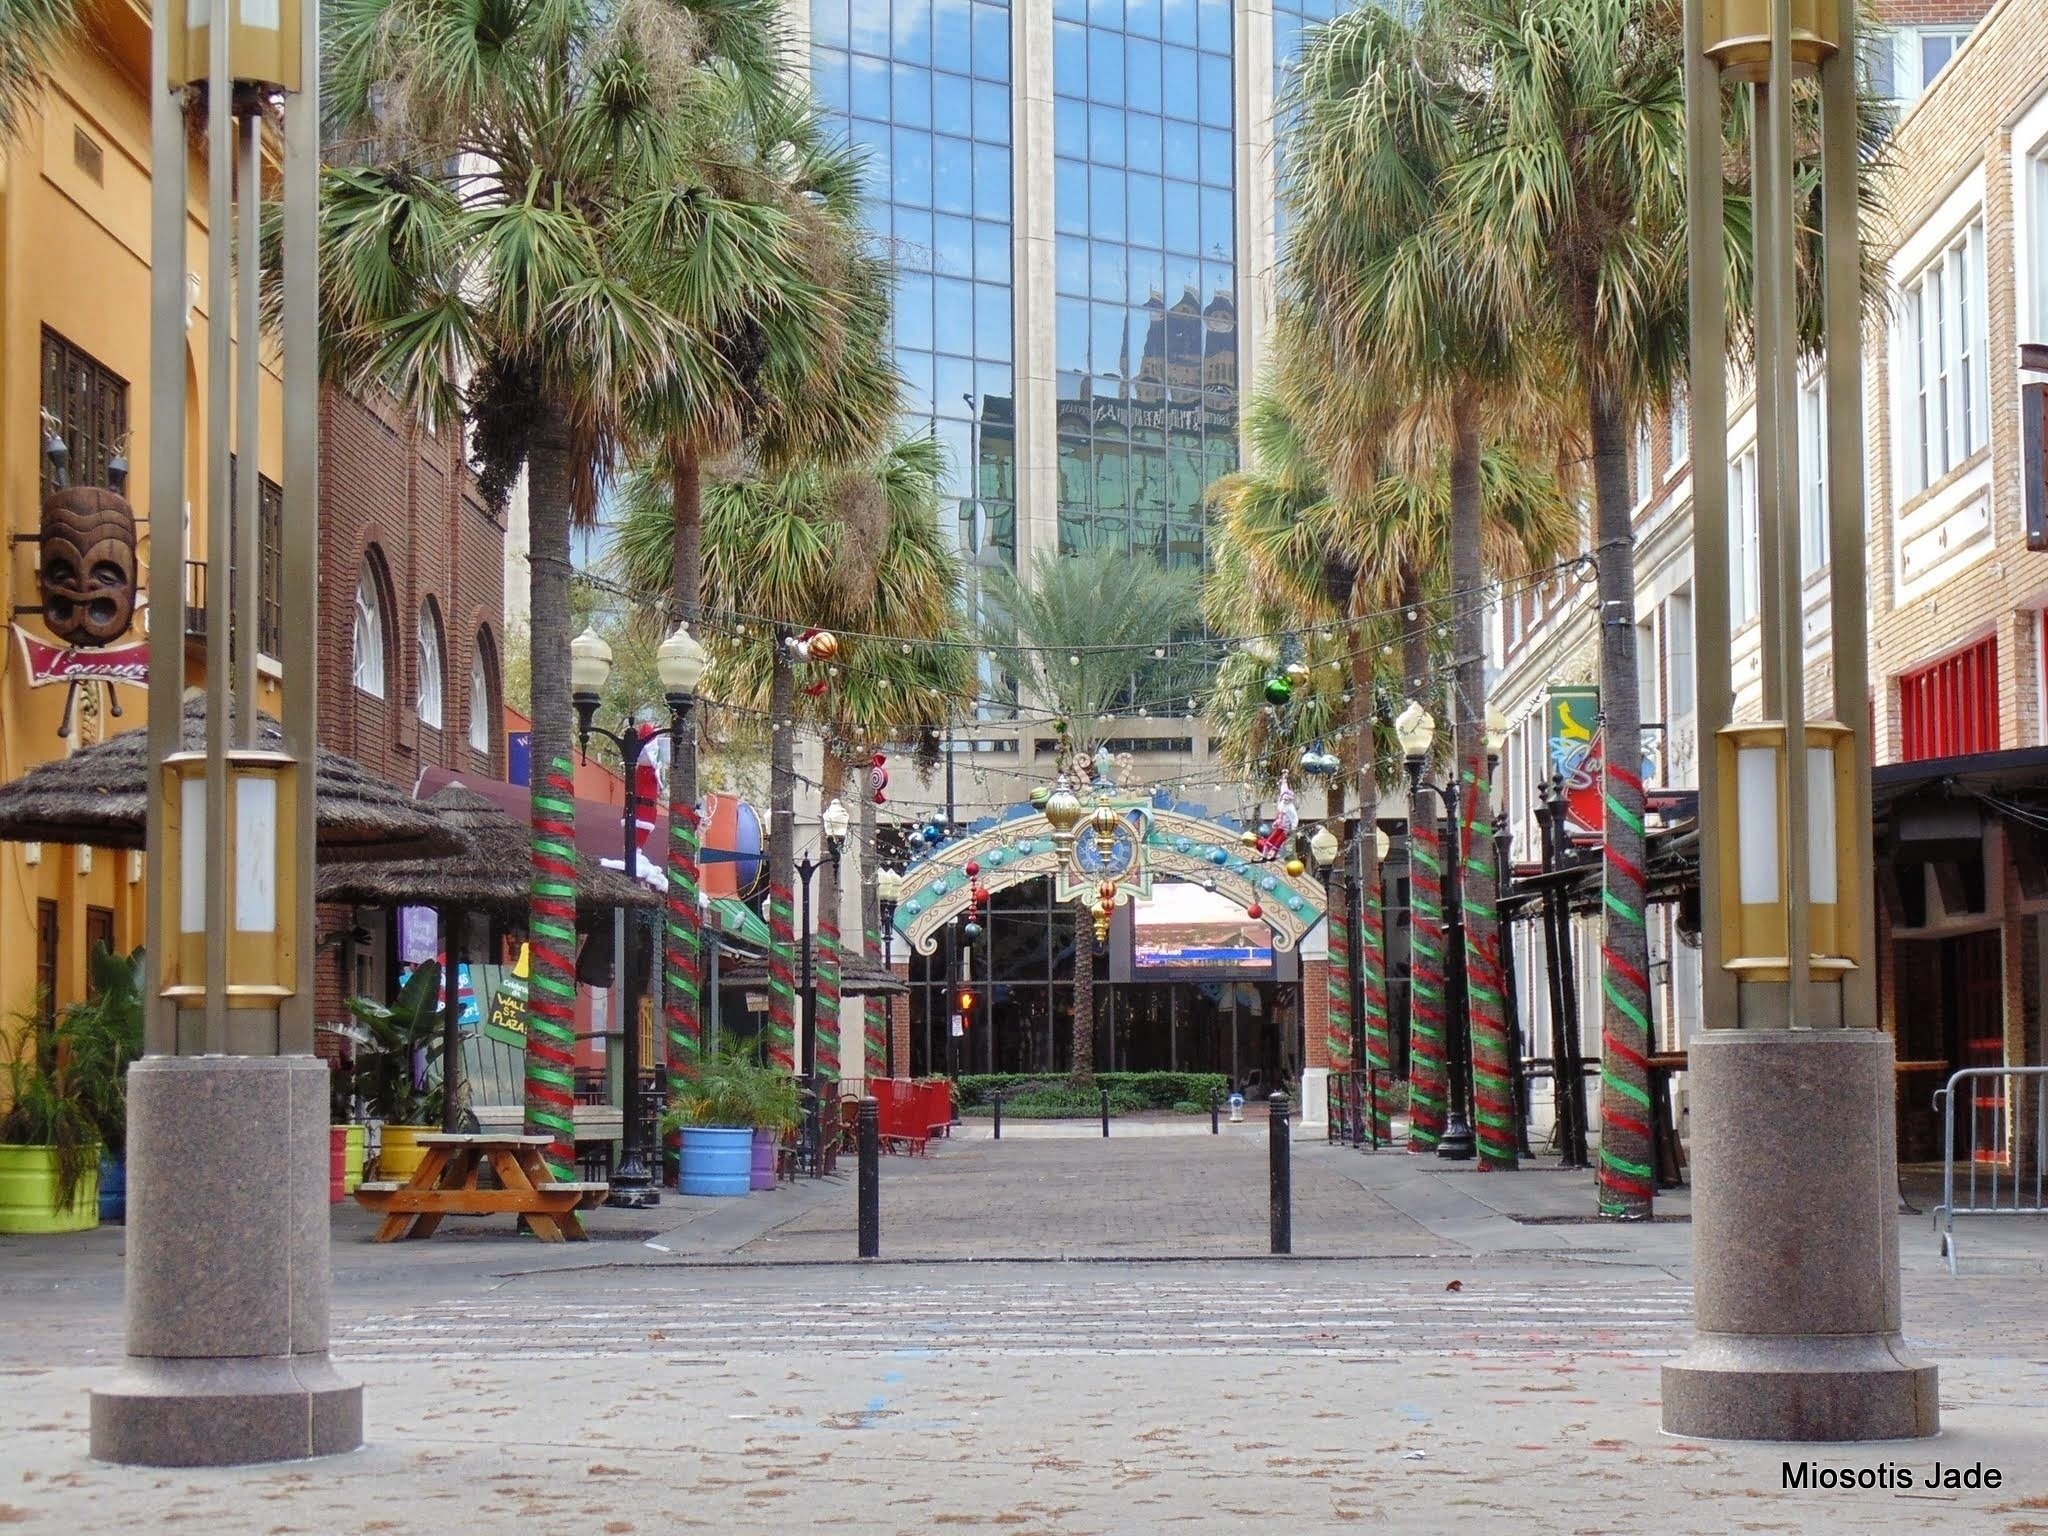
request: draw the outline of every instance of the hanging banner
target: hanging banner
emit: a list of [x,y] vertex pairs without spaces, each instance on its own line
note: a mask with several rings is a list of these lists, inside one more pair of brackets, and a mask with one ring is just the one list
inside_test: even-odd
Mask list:
[[1546,697],[1546,738],[1551,771],[1563,781],[1569,827],[1576,832],[1598,834],[1603,830],[1602,785],[1605,758],[1599,729],[1600,693],[1596,686],[1551,687]]
[[22,649],[29,685],[38,687],[89,682],[122,683],[140,687],[147,685],[148,641],[102,648],[81,648],[59,645],[34,637],[18,624],[13,627]]

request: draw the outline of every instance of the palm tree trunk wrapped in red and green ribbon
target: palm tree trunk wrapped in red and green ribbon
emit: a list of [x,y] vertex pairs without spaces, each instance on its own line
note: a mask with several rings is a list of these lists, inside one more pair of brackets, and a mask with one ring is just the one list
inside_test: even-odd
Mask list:
[[828,899],[820,916],[816,942],[817,1028],[816,1063],[821,1081],[837,1084],[842,1076],[841,1047],[841,935],[837,909],[838,895],[835,882],[827,882]]
[[697,859],[699,848],[698,818],[693,788],[685,799],[682,771],[672,762],[668,814],[667,897],[664,922],[664,1007],[668,1072],[672,1078],[695,1070],[701,1050],[701,917]]
[[1384,911],[1376,870],[1369,874],[1361,895],[1359,936],[1364,1046],[1367,1066],[1376,1074],[1369,1093],[1374,1141],[1381,1144],[1391,1143],[1391,1117],[1389,1105],[1393,1060],[1385,972]]
[[1329,1071],[1348,1074],[1352,1069],[1353,1007],[1350,960],[1353,939],[1348,919],[1347,878],[1341,863],[1329,869],[1326,890],[1328,950],[1327,963],[1327,1051]]
[[1653,1194],[1648,1057],[1652,1036],[1647,975],[1631,959],[1647,950],[1643,929],[1644,875],[1632,857],[1643,845],[1641,781],[1609,752],[1606,764],[1604,885],[1602,1083],[1600,1153],[1600,1208],[1604,1215],[1640,1218],[1650,1213]]
[[525,1061],[525,1122],[527,1134],[551,1137],[545,1157],[559,1179],[574,1178],[575,1159],[573,1050],[575,993],[575,933],[573,767],[567,758],[555,758],[539,778],[532,793],[532,866],[529,928],[528,1028]]
[[1433,794],[1424,789],[1411,796],[1410,833],[1411,890],[1410,1079],[1410,1150],[1431,1151],[1440,1139],[1445,1123],[1447,1074],[1445,1049],[1447,1023],[1442,861]]
[[1497,902],[1498,873],[1495,868],[1490,780],[1477,739],[1462,753],[1460,834],[1463,858],[1462,898],[1471,1058],[1472,1119],[1477,1155],[1485,1166],[1510,1170],[1518,1164]]

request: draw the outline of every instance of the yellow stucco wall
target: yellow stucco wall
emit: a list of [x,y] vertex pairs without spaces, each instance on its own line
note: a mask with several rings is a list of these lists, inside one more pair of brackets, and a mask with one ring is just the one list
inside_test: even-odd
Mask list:
[[[184,509],[149,506],[149,127],[144,79],[148,40],[144,13],[127,0],[104,0],[78,47],[57,66],[39,121],[0,159],[0,495],[8,534],[37,532],[39,518],[41,330],[46,325],[127,381],[129,493],[139,519],[182,516]],[[83,996],[86,967],[86,907],[113,911],[117,944],[125,950],[143,942],[144,860],[124,853],[0,842],[0,1022],[11,1021],[34,1000],[37,901],[59,903],[58,1005]],[[114,731],[140,728],[146,721],[146,694],[139,687],[117,689],[121,718],[87,718],[68,743],[57,735],[66,689],[29,689],[19,643],[9,629],[0,663],[0,782]],[[186,335],[188,499],[193,558],[202,557],[208,521],[201,461],[211,297],[204,289],[207,246],[204,164],[191,163],[187,269],[201,280]],[[260,468],[273,481],[282,481],[281,392],[274,354],[265,348]],[[0,593],[9,609],[38,603],[35,545],[10,543],[0,567]],[[101,150],[98,181],[75,162],[80,133]],[[185,667],[187,685],[204,682],[204,648],[190,648]],[[265,676],[266,709],[278,707],[274,677]],[[146,588],[150,525],[140,527]],[[43,636],[38,616],[16,621]]]

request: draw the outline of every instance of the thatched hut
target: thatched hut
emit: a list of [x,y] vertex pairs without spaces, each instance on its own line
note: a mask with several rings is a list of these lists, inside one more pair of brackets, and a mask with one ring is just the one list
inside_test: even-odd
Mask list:
[[[0,787],[0,839],[140,850],[145,847],[149,787],[147,730],[137,729],[34,768]],[[316,861],[423,859],[468,853],[463,836],[394,786],[376,777],[353,760],[322,748],[315,759]],[[203,696],[186,701],[183,712],[182,745],[191,752],[205,750],[206,708]],[[259,716],[258,749],[282,750],[282,729],[274,717]]]

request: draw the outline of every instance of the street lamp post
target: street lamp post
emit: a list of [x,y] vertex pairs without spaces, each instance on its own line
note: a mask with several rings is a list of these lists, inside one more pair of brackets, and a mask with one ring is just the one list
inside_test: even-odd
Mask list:
[[[637,769],[651,737],[631,722],[619,733],[595,726],[594,718],[613,667],[611,647],[588,628],[570,644],[572,701],[577,714],[579,751],[586,753],[593,734],[612,743],[620,754],[624,787],[622,815],[622,868],[628,879],[636,879],[639,853]],[[621,1164],[612,1177],[606,1204],[617,1208],[648,1208],[659,1204],[659,1183],[646,1161],[645,1100],[642,1085],[638,1005],[630,952],[618,980],[624,1037]],[[671,742],[683,739],[685,720],[705,665],[705,653],[684,625],[666,639],[658,652],[657,667],[671,715]]]
[[[1419,703],[1411,701],[1396,722],[1409,781],[1411,836],[1419,825],[1448,826],[1448,835],[1442,838],[1444,879],[1442,910],[1444,945],[1440,983],[1445,1004],[1445,1066],[1448,1103],[1445,1124],[1436,1146],[1438,1157],[1465,1161],[1475,1156],[1475,1140],[1470,1121],[1469,1022],[1466,992],[1461,851],[1458,828],[1459,784],[1454,775],[1439,787],[1423,778],[1427,757],[1435,736],[1435,720]],[[1425,792],[1441,801],[1445,810],[1441,822]]]
[[[901,873],[892,868],[884,867],[876,875],[876,889],[881,921],[884,969],[893,974],[893,926],[898,904],[901,900],[903,885]],[[894,1022],[894,999],[885,999],[884,1077],[895,1077]]]
[[[820,1171],[818,1153],[823,1141],[817,1077],[817,1000],[813,956],[812,881],[823,865],[807,851],[795,868],[801,884],[801,919],[802,1071],[809,1100],[808,1116],[813,1173]],[[836,876],[851,819],[840,801],[833,799],[821,815],[827,859]]]

